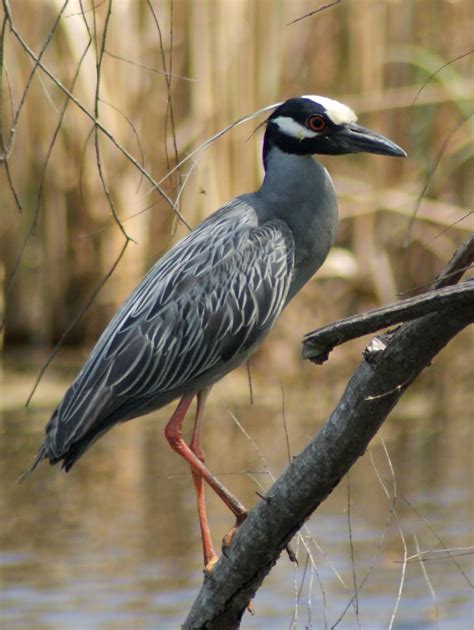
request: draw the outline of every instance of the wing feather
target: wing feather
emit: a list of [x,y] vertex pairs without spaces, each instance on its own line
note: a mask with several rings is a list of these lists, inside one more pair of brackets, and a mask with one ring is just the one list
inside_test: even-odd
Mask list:
[[289,228],[278,220],[259,225],[253,209],[238,199],[214,214],[186,237],[156,263],[110,322],[83,368],[59,405],[48,426],[44,447],[48,456],[55,461],[66,456],[69,449],[80,454],[87,448],[87,437],[94,439],[115,423],[146,413],[189,390],[202,379],[216,380],[232,369],[256,347],[277,319],[286,301],[294,266],[294,242]]

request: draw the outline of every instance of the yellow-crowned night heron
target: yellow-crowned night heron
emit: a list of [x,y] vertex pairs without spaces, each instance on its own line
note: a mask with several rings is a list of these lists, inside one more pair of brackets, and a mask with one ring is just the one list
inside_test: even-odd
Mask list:
[[[245,509],[204,466],[204,456],[199,445],[199,434],[205,398],[212,385],[247,359],[258,348],[286,305],[323,263],[334,240],[338,216],[335,192],[331,178],[325,168],[313,158],[314,154],[340,154],[366,152],[395,156],[407,155],[402,149],[386,138],[356,124],[356,116],[350,108],[332,99],[316,96],[304,96],[285,101],[268,118],[263,146],[264,180],[260,190],[236,198],[215,212],[178,243],[155,264],[109,323],[76,379],[68,390],[46,426],[46,436],[30,471],[44,458],[52,464],[62,461],[66,472],[95,441],[116,424],[144,415],[180,397],[180,402],[164,431],[169,443],[191,466],[196,490],[205,564],[211,565],[215,558],[205,511],[203,479],[215,490],[240,522],[245,516]],[[198,399],[194,429],[189,447],[182,439],[182,422],[194,396]]]

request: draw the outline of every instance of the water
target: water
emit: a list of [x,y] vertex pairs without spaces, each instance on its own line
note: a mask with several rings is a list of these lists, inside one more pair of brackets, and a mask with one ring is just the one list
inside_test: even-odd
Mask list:
[[[0,421],[1,517],[0,525],[2,589],[0,603],[1,628],[46,630],[179,628],[202,583],[202,561],[191,481],[186,467],[168,447],[161,433],[170,409],[117,428],[98,442],[68,475],[44,464],[23,484],[14,483],[40,443],[43,425],[80,359],[59,362],[48,373],[30,409],[22,406],[42,357],[7,356],[3,386],[4,408]],[[418,551],[472,547],[474,504],[472,486],[473,437],[470,368],[454,350],[436,363],[405,398],[369,448],[376,467],[391,497],[386,497],[368,452],[301,531],[312,556],[311,562],[301,541],[293,540],[300,563],[296,568],[283,555],[254,600],[255,616],[245,615],[242,628],[330,628],[349,606],[337,628],[387,628],[395,608],[403,570],[405,576],[393,627],[398,629],[463,628],[474,627],[471,583],[474,577],[472,549],[453,559],[431,555],[423,566],[416,560],[403,564],[405,544],[409,557]],[[280,384],[275,376],[255,377],[255,405],[249,405],[243,369],[217,386],[210,397],[203,439],[209,465],[245,504],[253,505],[259,485],[266,488],[271,481],[260,454],[231,418],[235,414],[260,450],[274,475],[283,469],[289,456],[282,417]],[[291,454],[299,452],[340,396],[348,371],[356,364],[357,358],[335,359],[333,367],[306,367],[299,387],[285,383],[285,410]],[[216,498],[208,497],[211,525],[216,541],[231,527],[232,518]],[[390,453],[397,487],[396,514],[391,512],[394,480],[381,442],[382,435]],[[357,584],[364,583],[356,603],[350,605],[355,576]],[[348,529],[348,499],[350,495],[351,538]]]

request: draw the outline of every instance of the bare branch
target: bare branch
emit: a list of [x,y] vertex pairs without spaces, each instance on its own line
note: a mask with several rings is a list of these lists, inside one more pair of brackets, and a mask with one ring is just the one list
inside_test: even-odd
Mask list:
[[411,105],[412,113],[420,95],[428,84],[437,74],[450,65],[474,53],[474,49],[470,50],[461,54],[454,58],[448,61],[437,69],[427,77],[419,88],[415,96]]
[[74,95],[71,91],[66,88],[62,83],[47,66],[45,66],[25,41],[12,22],[10,22],[11,31],[27,54],[61,91],[66,94],[69,98],[100,130],[113,144],[144,176],[167,202],[172,209],[176,211],[175,205],[156,180],[148,172],[116,139],[112,133],[101,123],[94,116]]
[[438,152],[426,178],[425,183],[418,197],[409,221],[404,241],[404,246],[407,247],[410,243],[413,227],[417,217],[420,206],[425,196],[442,158],[453,136],[456,132],[472,115],[464,118],[456,123],[447,134]]
[[307,13],[302,16],[299,17],[288,23],[287,26],[291,25],[309,17],[311,17],[316,14],[328,9],[340,3],[343,0],[333,0],[333,1],[324,5],[323,5],[317,9]]
[[159,74],[167,75],[174,78],[190,82],[195,82],[198,80],[192,78],[164,71],[158,69],[145,64],[140,63],[123,57],[113,53],[106,49],[104,52],[109,56],[120,61],[133,65],[133,66]]
[[64,341],[75,326],[77,324],[93,302],[100,291],[114,272],[123,256],[131,240],[126,239],[118,256],[110,269],[93,291],[90,297],[62,335],[50,354],[48,358],[42,367],[39,373],[32,389],[24,406],[28,406],[39,384],[44,373],[55,356],[61,347]]
[[[399,323],[415,319],[432,312],[439,312],[463,308],[472,315],[470,321],[474,321],[474,280],[470,280],[456,286],[437,289],[413,298],[409,298],[392,305],[371,310],[365,313],[347,318],[330,325],[309,333],[304,337],[302,354],[303,358],[308,359],[315,363],[320,364],[326,361],[331,350],[336,346],[356,338]],[[384,339],[378,339],[379,345],[375,345],[371,352],[383,350],[385,345]]]
[[[60,22],[69,0],[65,0],[44,42],[38,55],[33,58],[34,64],[27,81],[21,97],[19,105],[15,114],[11,125],[8,139],[5,146],[2,146],[2,153],[1,160],[7,160],[13,142],[17,124],[33,79],[38,67],[41,67],[41,60],[47,49]],[[10,26],[11,31],[16,35],[10,10],[7,0],[3,0],[3,4],[6,18]]]
[[[115,205],[105,178],[102,162],[100,146],[99,129],[97,124],[94,125],[94,140],[96,156],[96,162],[99,176],[103,190],[115,222],[119,228],[126,240],[133,240],[126,231],[117,213]],[[94,116],[96,121],[99,120],[99,110],[102,66],[109,23],[112,11],[112,0],[109,0],[105,22],[99,52],[96,51],[97,58],[96,67],[96,82]],[[97,36],[97,32],[95,20],[96,13],[94,9],[93,13],[94,19],[94,35],[96,40]],[[87,27],[87,23],[85,17],[83,17]]]
[[[431,284],[431,291],[415,297],[406,299],[389,306],[371,310],[363,314],[350,317],[306,334],[303,340],[302,357],[310,359],[313,363],[321,364],[326,361],[331,350],[336,346],[356,338],[396,324],[414,319],[434,311],[439,311],[457,308],[466,308],[471,310],[474,322],[474,282],[470,280],[457,287],[448,286],[456,283],[474,262],[474,235],[471,235],[454,254],[449,262],[440,274]],[[376,349],[383,349],[385,342],[377,339],[378,347],[374,345],[372,352]]]
[[[41,176],[33,219],[24,239],[17,257],[15,261],[7,283],[5,294],[5,302],[8,306],[8,298],[12,289],[15,278],[21,263],[27,246],[36,229],[38,222],[40,213],[43,194],[49,162],[57,139],[62,126],[69,102],[69,98],[66,97],[59,118],[46,154]],[[80,58],[71,85],[71,92],[73,91],[80,72],[81,67],[90,46],[91,41],[90,38]],[[9,174],[8,162],[6,160],[5,168],[10,184],[11,191],[17,201],[17,205],[21,211],[20,201],[10,179]],[[4,317],[0,324],[0,331],[3,327],[6,320],[6,307]]]
[[[206,576],[201,590],[184,624],[184,628],[229,629],[238,628],[247,605],[277,560],[281,552],[307,519],[333,490],[357,459],[364,454],[370,441],[407,388],[449,341],[472,321],[472,308],[433,312],[401,326],[392,336],[386,348],[370,363],[363,360],[350,380],[336,408],[320,431],[302,452],[294,458],[282,475],[250,512],[247,519],[237,531],[230,548],[226,549],[210,576]],[[399,527],[404,549],[404,563],[400,580],[399,597],[402,592],[408,554],[403,534]],[[389,623],[394,623],[399,601],[398,597]],[[397,495],[395,479],[393,493]]]
[[[424,578],[431,596],[432,597],[435,610],[436,627],[439,629],[440,625],[439,624],[440,615],[438,602],[436,594],[428,574],[425,564],[421,561],[420,565]],[[415,545],[418,554],[422,553],[420,549],[419,543],[416,534],[413,534]]]

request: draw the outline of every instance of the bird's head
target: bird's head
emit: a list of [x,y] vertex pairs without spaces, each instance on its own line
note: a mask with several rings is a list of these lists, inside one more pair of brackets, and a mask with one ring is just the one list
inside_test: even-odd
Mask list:
[[336,155],[361,152],[368,152],[383,155],[405,157],[407,153],[393,142],[382,135],[356,124],[357,116],[348,106],[327,97],[309,95],[286,100],[268,117],[264,145],[264,161],[272,145],[286,153],[300,155],[308,155],[317,154]]

